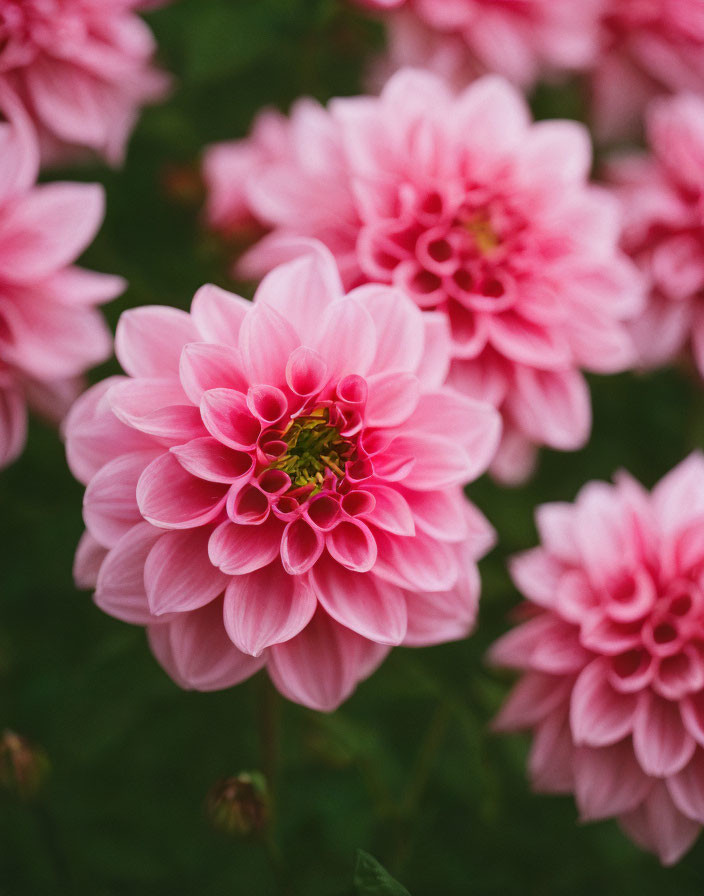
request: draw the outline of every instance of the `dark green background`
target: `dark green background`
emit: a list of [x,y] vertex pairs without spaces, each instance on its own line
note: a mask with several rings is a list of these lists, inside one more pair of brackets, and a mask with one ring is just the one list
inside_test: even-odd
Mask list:
[[[612,822],[579,827],[572,799],[531,796],[524,775],[526,740],[492,736],[487,727],[510,682],[482,665],[485,649],[507,626],[507,613],[518,600],[505,572],[505,556],[536,542],[531,509],[546,499],[572,499],[582,482],[625,466],[649,486],[703,439],[699,385],[683,371],[593,380],[595,429],[588,449],[571,455],[544,452],[538,477],[523,489],[503,490],[484,480],[471,489],[472,497],[499,529],[501,544],[482,565],[484,589],[479,630],[468,642],[423,650],[398,649],[337,713],[327,717],[280,701],[274,851],[279,853],[278,869],[263,841],[233,839],[210,829],[203,807],[206,793],[218,778],[263,765],[258,733],[266,683],[260,677],[229,691],[207,695],[180,692],[151,658],[142,631],[107,617],[71,585],[71,558],[81,531],[81,488],[71,480],[56,433],[35,423],[24,458],[0,476],[0,727],[11,727],[45,747],[52,772],[36,805],[0,794],[0,896],[116,896],[293,894],[323,896],[350,892],[355,848],[362,847],[377,856],[414,896],[466,894],[701,894],[704,886],[704,843],[671,871],[631,845]],[[129,278],[130,290],[106,311],[113,327],[122,309],[155,301],[187,308],[195,288],[209,280],[230,286],[223,252],[198,226],[198,202],[174,198],[166,186],[210,141],[243,135],[260,105],[286,106],[301,93],[327,98],[359,91],[364,57],[380,44],[381,31],[337,0],[183,0],[150,15],[165,66],[177,76],[172,100],[146,112],[132,142],[125,170],[66,171],[67,177],[102,180],[108,191],[107,220],[85,263]],[[543,90],[536,103],[539,115],[564,114],[576,108],[575,93]]]

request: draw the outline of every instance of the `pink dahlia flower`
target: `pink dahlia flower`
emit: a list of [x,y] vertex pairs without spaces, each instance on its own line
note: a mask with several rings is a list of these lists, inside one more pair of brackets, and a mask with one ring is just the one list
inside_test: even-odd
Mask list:
[[704,479],[704,455],[696,452],[671,472],[649,493],[626,474],[617,475],[614,486],[597,482],[586,484],[574,504],[556,503],[540,506],[535,517],[543,545],[514,558],[511,569],[514,581],[528,599],[524,615],[528,619],[496,643],[492,655],[494,662],[524,671],[496,722],[501,730],[532,728],[535,734],[528,767],[536,789],[548,792],[574,792],[583,820],[616,817],[625,831],[641,846],[657,853],[663,863],[674,864],[695,840],[704,821]]
[[704,94],[704,4],[697,0],[606,0],[602,17],[602,49],[593,73],[592,86],[596,127],[601,137],[610,138],[626,136],[638,127],[647,102],[658,94],[688,91]]
[[169,84],[166,76],[152,67],[155,44],[151,32],[135,11],[155,5],[144,0],[0,0],[0,84],[16,92],[34,121],[41,138],[44,161],[56,161],[85,148],[103,155],[112,165],[120,163],[140,105],[162,98]]
[[499,73],[524,88],[532,86],[540,75],[581,69],[594,60],[598,48],[599,22],[598,15],[602,0],[449,0],[357,0],[364,6],[385,13],[389,28],[389,53],[382,66],[391,71],[407,65],[424,66],[462,86],[485,72]]
[[566,120],[532,124],[525,101],[507,82],[487,75],[456,96],[434,75],[408,69],[395,75],[379,96],[334,100],[326,110],[309,100],[295,106],[288,128],[288,149],[272,162],[258,164],[257,175],[241,185],[254,218],[272,231],[244,257],[239,271],[256,276],[278,261],[280,241],[293,235],[316,237],[333,251],[347,288],[370,282],[393,284],[411,296],[420,308],[444,313],[451,324],[454,359],[452,379],[454,386],[501,408],[505,435],[493,471],[503,479],[518,481],[530,472],[536,443],[570,451],[584,445],[590,430],[590,399],[580,368],[607,374],[631,365],[633,348],[622,321],[640,309],[641,284],[633,264],[619,251],[620,213],[616,200],[587,183],[591,154],[587,130]]
[[648,131],[652,155],[638,154],[624,157],[611,164],[608,174],[623,202],[625,217],[623,245],[642,271],[650,293],[645,311],[635,320],[632,330],[642,365],[655,366],[671,361],[690,342],[699,371],[704,378],[704,98],[685,93],[677,97],[654,101],[648,115]]
[[4,467],[20,454],[26,441],[27,405],[58,422],[81,389],[80,375],[110,355],[112,343],[110,334],[96,306],[116,297],[124,288],[123,279],[91,272],[73,266],[73,262],[91,242],[102,221],[104,210],[103,190],[97,185],[72,183],[35,184],[39,166],[39,151],[35,135],[21,109],[12,108],[12,123],[0,123],[0,467]]
[[332,257],[321,249],[276,268],[259,286],[254,304],[209,285],[198,291],[189,314],[161,306],[124,313],[117,330],[116,352],[128,376],[109,379],[86,393],[73,408],[66,427],[69,464],[87,488],[83,507],[87,529],[76,560],[77,581],[96,588],[96,604],[119,619],[147,626],[153,652],[175,681],[185,687],[209,691],[233,685],[265,666],[278,689],[290,699],[320,710],[333,710],[379,664],[392,645],[428,645],[465,636],[473,626],[480,586],[475,560],[490,547],[493,533],[481,514],[464,500],[462,486],[485,470],[497,443],[500,422],[494,408],[442,388],[448,362],[446,329],[442,316],[423,316],[404,296],[385,286],[366,286],[344,295]]

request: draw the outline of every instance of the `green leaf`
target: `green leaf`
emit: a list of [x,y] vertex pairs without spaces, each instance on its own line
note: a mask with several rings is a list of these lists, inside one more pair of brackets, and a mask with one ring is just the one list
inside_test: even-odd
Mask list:
[[393,878],[389,874],[377,860],[365,851],[358,849],[356,855],[356,862],[354,878],[354,885],[357,896],[410,896],[407,890]]

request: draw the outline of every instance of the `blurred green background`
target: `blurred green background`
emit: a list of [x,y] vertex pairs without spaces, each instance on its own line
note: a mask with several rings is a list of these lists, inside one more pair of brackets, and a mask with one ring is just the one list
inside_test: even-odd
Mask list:
[[[511,681],[483,666],[484,652],[503,630],[518,598],[505,573],[505,556],[536,542],[531,510],[541,501],[573,498],[582,483],[625,466],[649,486],[704,439],[704,409],[698,384],[683,371],[593,380],[594,434],[586,451],[567,455],[544,452],[538,477],[523,489],[503,490],[484,480],[469,491],[500,532],[501,545],[482,564],[484,588],[479,631],[467,642],[423,650],[398,649],[335,715],[325,716],[274,699],[262,677],[225,692],[207,695],[180,691],[152,660],[142,631],[106,617],[72,584],[71,559],[81,531],[81,488],[71,479],[57,434],[35,422],[24,457],[0,477],[0,727],[13,729],[45,748],[52,769],[37,799],[28,801],[0,792],[0,896],[121,896],[320,895],[351,894],[355,849],[361,847],[375,855],[415,896],[466,894],[701,894],[704,890],[704,841],[672,870],[632,846],[611,822],[579,827],[572,799],[531,795],[524,777],[526,739],[494,737],[487,727]],[[113,327],[122,309],[147,303],[166,303],[186,308],[196,288],[208,280],[232,287],[223,248],[200,228],[195,161],[208,142],[243,135],[261,105],[287,106],[301,93],[320,98],[359,92],[364,61],[381,45],[382,31],[339,0],[182,0],[150,15],[164,64],[177,78],[172,100],[143,114],[124,171],[95,169],[61,172],[61,176],[103,181],[108,195],[106,223],[85,264],[128,277],[130,289],[106,311]],[[237,837],[213,830],[205,811],[206,794],[223,777],[264,768],[273,773],[274,820],[269,836]],[[543,89],[536,100],[537,115],[568,114],[579,107],[571,90]],[[107,364],[94,379],[114,370]]]

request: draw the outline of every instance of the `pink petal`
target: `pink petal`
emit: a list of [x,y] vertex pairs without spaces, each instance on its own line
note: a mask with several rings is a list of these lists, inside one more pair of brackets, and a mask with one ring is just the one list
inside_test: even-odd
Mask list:
[[538,791],[544,793],[568,793],[574,790],[574,749],[567,715],[558,711],[551,714],[537,726],[529,755],[528,766],[533,787]]
[[684,699],[680,703],[680,708],[683,722],[687,730],[700,746],[704,746],[704,692],[700,692]]
[[645,772],[656,777],[664,777],[675,774],[685,766],[694,754],[696,743],[683,725],[678,705],[647,691],[641,694],[633,726],[633,745],[637,759]]
[[405,537],[379,532],[376,536],[378,547],[378,557],[374,572],[380,577],[409,591],[448,591],[456,585],[459,574],[458,559],[453,548],[419,533],[412,537]]
[[73,575],[76,586],[81,589],[95,589],[99,572],[108,550],[97,542],[88,532],[84,532],[79,542],[74,560]]
[[365,515],[368,521],[378,527],[394,534],[405,536],[411,536],[415,535],[414,517],[407,500],[395,489],[380,485],[370,486],[365,490],[374,497],[374,508]]
[[153,441],[150,437],[127,426],[116,418],[110,406],[108,395],[111,388],[118,382],[127,382],[124,378],[110,377],[89,389],[77,399],[64,422],[63,428],[66,439],[67,460],[72,473],[81,482],[86,485],[104,464],[120,455],[153,447]]
[[591,821],[615,816],[633,810],[642,803],[651,789],[653,782],[642,770],[635,759],[630,739],[598,749],[579,747],[574,753],[575,795],[583,820]]
[[181,351],[186,343],[197,341],[198,337],[197,329],[188,313],[168,306],[144,306],[123,312],[118,324],[115,341],[115,350],[117,357],[125,372],[134,377],[165,378],[178,376]]
[[89,484],[85,494],[83,507],[86,526],[97,541],[107,547],[113,547],[124,534],[141,520],[136,495],[138,482],[144,471],[158,456],[158,451],[143,451],[124,455],[109,462],[95,475]]
[[581,374],[575,370],[557,371],[543,371],[525,367],[517,367],[515,373],[515,389],[509,392],[507,406],[516,422],[530,438],[539,443],[544,443],[559,450],[576,450],[582,447],[588,439],[591,423],[591,409],[588,388]]
[[260,525],[240,525],[227,521],[221,524],[212,534],[209,545],[209,553],[211,562],[228,575],[245,575],[266,566],[279,556],[282,533],[282,523],[274,517],[270,517]]
[[209,528],[187,531],[173,531],[165,533],[154,546],[147,557],[144,569],[144,580],[151,613],[157,617],[165,613],[179,613],[198,609],[222,594],[229,579],[213,566],[208,555]]
[[567,563],[579,563],[581,558],[579,549],[577,545],[575,527],[575,513],[573,505],[566,502],[550,502],[539,506],[535,512],[536,524],[541,541],[548,551]]
[[303,519],[299,518],[288,523],[284,530],[281,542],[281,558],[285,571],[291,575],[301,575],[311,569],[321,555],[325,546],[325,540],[322,533]]
[[300,339],[293,327],[283,316],[269,305],[263,303],[255,305],[243,322],[240,332],[240,346],[243,368],[250,383],[280,386],[284,384],[286,367],[290,354],[300,345]]
[[288,360],[286,370],[286,381],[288,385],[295,394],[306,397],[317,394],[323,387],[328,380],[327,371],[327,366],[321,356],[313,350],[304,346],[300,346],[291,355]]
[[325,542],[329,553],[340,564],[349,570],[361,573],[369,571],[375,564],[377,557],[377,547],[375,539],[366,525],[360,521],[346,521],[342,520],[332,531],[327,534]]
[[98,184],[52,183],[35,187],[4,208],[0,234],[0,249],[3,253],[3,277],[11,281],[36,281],[73,262],[92,241],[104,216],[104,192]]
[[191,308],[191,317],[198,331],[200,338],[208,342],[233,347],[239,346],[239,334],[242,323],[246,315],[252,307],[251,303],[241,297],[209,284],[200,288],[194,297]]
[[[223,604],[221,600],[215,600],[199,610],[177,615],[175,620],[167,625],[152,626],[149,631],[151,646],[157,657],[170,675],[182,686],[201,691],[213,691],[230,687],[250,677],[264,665],[265,657],[254,658],[239,651],[232,643],[224,629],[223,620]],[[169,644],[167,649],[159,648],[160,631],[168,630]]]
[[[319,326],[326,309],[334,300],[340,298],[343,292],[338,271],[331,253],[320,244],[314,247],[301,241],[299,251],[305,253],[296,259],[280,264],[263,279],[255,295],[256,304],[267,304],[295,327],[301,342],[306,342]],[[279,248],[283,251],[285,243],[278,241]]]
[[175,446],[170,450],[186,471],[199,478],[210,481],[230,484],[240,480],[246,481],[250,476],[256,463],[250,454],[231,449],[210,436],[193,440],[184,445]]
[[493,723],[494,730],[509,731],[530,728],[540,722],[559,707],[567,705],[572,684],[570,680],[565,677],[530,671],[524,674],[512,691]]
[[172,529],[194,528],[214,520],[224,507],[227,490],[226,485],[199,480],[186,471],[172,454],[165,453],[155,459],[142,473],[137,486],[137,502],[143,517],[157,526]]
[[677,808],[687,816],[700,824],[704,824],[704,751],[698,748],[686,767],[676,774],[667,778],[666,784]]
[[151,436],[163,444],[170,445],[189,440],[204,434],[203,426],[199,418],[198,409],[190,405],[177,380],[140,378],[124,380],[115,384],[111,389],[108,398],[113,413],[125,425]]
[[144,625],[154,622],[148,603],[144,582],[144,567],[148,555],[163,533],[147,523],[140,522],[127,532],[108,554],[101,567],[96,587],[95,602],[105,612],[114,617],[133,624]]
[[287,641],[299,634],[310,621],[318,603],[312,590],[294,577],[287,574],[279,563],[272,563],[264,568],[233,578],[226,591],[224,605],[224,622],[226,630],[233,643],[242,651],[253,656],[259,656],[267,647]]
[[193,342],[184,346],[181,354],[179,367],[181,384],[187,396],[195,405],[199,406],[204,393],[220,387],[246,393],[248,384],[242,370],[238,351],[228,346]]
[[572,693],[570,709],[570,721],[575,743],[596,747],[606,746],[615,743],[632,732],[635,721],[637,699],[635,695],[619,693],[612,688],[608,680],[608,662],[602,658],[597,658],[584,668],[576,682]]
[[229,389],[220,388],[207,391],[201,399],[201,415],[206,428],[215,438],[231,448],[247,451],[254,448],[261,430],[261,424],[252,414],[242,393]]
[[27,431],[27,419],[26,400],[20,391],[0,388],[0,468],[5,467],[17,458],[23,449],[26,441]]
[[543,549],[539,547],[521,553],[510,558],[509,563],[510,574],[517,588],[528,598],[543,607],[550,607],[555,604],[558,586],[564,568]]
[[[350,295],[366,308],[375,325],[377,343],[375,356],[369,369],[370,373],[393,371],[406,371],[415,374],[424,354],[424,336],[425,322],[420,310],[395,288],[383,286],[379,284],[370,284],[354,289]],[[445,351],[449,354],[449,341],[445,345]]]
[[369,393],[365,410],[365,424],[372,427],[391,427],[400,425],[411,416],[419,400],[420,386],[417,377],[413,374],[395,371],[370,375],[368,379]]
[[345,298],[337,301],[328,307],[314,334],[312,347],[316,349],[327,364],[330,379],[338,380],[349,374],[366,375],[376,354],[377,342],[375,326],[369,313],[361,304],[353,299]]
[[[441,541],[456,542],[465,539],[468,534],[468,519],[465,513],[466,507],[466,499],[460,488],[455,490],[415,491],[409,490],[403,494],[410,508],[412,519],[419,530],[431,537]],[[414,534],[414,532],[398,532],[395,534]],[[372,493],[376,494],[375,489],[371,488]]]
[[468,566],[463,569],[463,574],[454,588],[444,592],[406,592],[408,619],[407,631],[403,642],[404,646],[429,646],[466,638],[475,626],[479,602],[480,582],[477,566]]
[[269,650],[268,670],[277,688],[288,698],[318,711],[329,712],[337,708],[351,693],[359,680],[369,675],[385,656],[388,648],[370,641],[341,626],[319,609],[307,627],[296,637],[285,643],[272,646]]
[[540,369],[557,369],[567,367],[572,359],[568,344],[556,335],[553,331],[533,323],[513,312],[509,311],[501,314],[491,315],[488,321],[489,337],[492,344],[497,351],[517,363]]
[[318,599],[323,607],[336,621],[360,635],[381,644],[399,645],[406,635],[407,618],[406,601],[400,589],[382,581],[372,575],[356,573],[341,569],[339,565],[328,560],[317,564],[312,573],[312,582]]
[[658,781],[643,804],[635,810],[621,816],[619,820],[624,830],[642,847],[656,853],[664,865],[673,865],[691,848],[701,829],[699,824],[688,818],[677,809],[664,783]]

